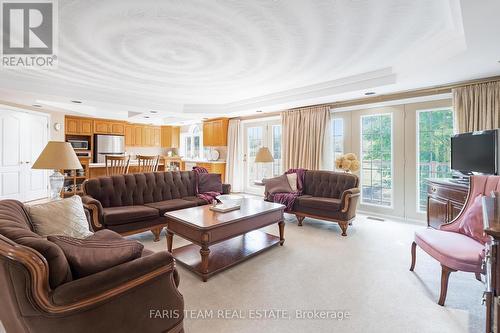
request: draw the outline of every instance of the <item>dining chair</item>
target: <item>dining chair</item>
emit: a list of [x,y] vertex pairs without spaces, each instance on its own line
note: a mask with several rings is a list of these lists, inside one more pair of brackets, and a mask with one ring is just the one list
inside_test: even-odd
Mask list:
[[106,175],[109,176],[122,174],[126,174],[129,172],[130,156],[122,156],[110,155],[106,155],[105,157]]
[[138,173],[150,172],[154,172],[158,171],[158,168],[160,156],[159,155],[149,156],[141,155],[137,155],[139,169]]
[[449,276],[452,272],[461,271],[474,273],[477,280],[481,281],[481,274],[485,274],[484,268],[482,264],[485,256],[485,244],[490,241],[490,237],[484,233],[482,215],[482,197],[489,196],[494,192],[500,191],[500,176],[475,175],[471,176],[469,192],[465,205],[459,214],[454,220],[435,229],[430,227],[416,231],[411,248],[411,264],[410,271],[414,270],[415,266],[417,245],[424,251],[439,262],[442,268],[441,277],[441,289],[438,304],[443,306],[446,300]]

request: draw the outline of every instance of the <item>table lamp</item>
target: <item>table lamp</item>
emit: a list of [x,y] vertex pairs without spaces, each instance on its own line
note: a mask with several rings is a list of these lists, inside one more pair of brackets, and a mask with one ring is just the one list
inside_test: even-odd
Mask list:
[[[258,151],[255,158],[255,162],[258,163],[269,163],[274,162],[274,159],[271,153],[267,147],[261,147]],[[260,178],[258,174],[256,178]],[[261,178],[264,178],[264,174],[263,177]]]
[[50,194],[51,199],[56,199],[60,198],[60,194],[64,184],[64,175],[58,170],[75,170],[82,169],[82,166],[77,156],[70,143],[66,142],[49,141],[32,167],[32,169],[51,169],[55,171],[49,178],[50,190],[51,196]]

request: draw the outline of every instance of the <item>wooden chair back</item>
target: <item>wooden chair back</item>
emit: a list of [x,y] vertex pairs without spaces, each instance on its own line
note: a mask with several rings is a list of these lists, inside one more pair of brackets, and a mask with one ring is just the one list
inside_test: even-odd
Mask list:
[[153,156],[137,155],[139,169],[138,173],[150,172],[154,172],[158,171],[158,168],[160,156],[158,155]]
[[130,156],[122,156],[106,155],[105,157],[106,173],[107,176],[117,175],[122,174],[126,174],[129,172]]

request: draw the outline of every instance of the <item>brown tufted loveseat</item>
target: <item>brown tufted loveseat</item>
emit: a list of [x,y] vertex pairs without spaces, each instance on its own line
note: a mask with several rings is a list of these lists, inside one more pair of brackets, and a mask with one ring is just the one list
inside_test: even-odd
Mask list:
[[[146,333],[161,332],[178,333],[183,332],[183,320],[184,300],[178,290],[179,278],[172,255],[167,250],[154,253],[145,250],[140,258],[118,265],[97,273],[80,278],[74,278],[71,269],[64,253],[57,245],[34,233],[29,215],[21,202],[13,200],[0,200],[0,319],[7,332],[19,333],[23,332],[38,333],[63,332],[82,333],[90,332],[97,333],[113,332],[130,333],[137,332]],[[161,310],[176,314],[169,317],[157,317],[150,311]]]
[[337,222],[342,230],[342,236],[347,236],[346,232],[349,224],[355,218],[358,199],[360,192],[358,186],[359,181],[357,176],[349,173],[326,171],[308,170],[305,174],[303,194],[296,199],[291,213],[295,214],[301,227],[305,217],[309,217],[336,222]]
[[[172,172],[137,173],[95,178],[86,180],[83,185],[83,190],[85,194],[82,198],[84,205],[91,213],[91,223],[94,231],[107,228],[123,235],[128,235],[151,230],[155,236],[155,241],[159,241],[159,236],[166,223],[165,212],[207,204],[196,196],[196,187],[195,173],[191,171],[174,171]],[[223,193],[230,193],[230,185],[223,184]]]

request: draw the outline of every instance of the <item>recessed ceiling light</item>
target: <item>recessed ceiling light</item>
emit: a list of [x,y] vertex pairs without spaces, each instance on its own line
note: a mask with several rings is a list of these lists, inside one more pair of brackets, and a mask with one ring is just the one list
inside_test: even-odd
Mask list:
[[151,117],[147,116],[144,116],[144,118],[149,119]]
[[260,110],[255,111],[258,113],[262,113],[264,111]]
[[43,106],[39,104],[33,104],[32,106],[35,107],[40,108]]
[[83,102],[78,100],[77,100],[72,100],[71,102],[76,104],[80,104]]
[[159,112],[157,111],[150,111],[151,114],[156,114]]
[[373,92],[366,92],[365,95],[367,96],[374,95],[377,93]]

